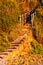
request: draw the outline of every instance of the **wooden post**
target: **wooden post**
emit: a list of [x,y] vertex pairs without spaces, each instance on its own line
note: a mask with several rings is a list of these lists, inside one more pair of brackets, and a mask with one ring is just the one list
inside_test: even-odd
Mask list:
[[33,27],[34,16],[34,12],[31,16],[31,20],[32,26]]
[[24,15],[22,13],[22,25],[24,20]]
[[22,14],[22,24],[25,24],[25,20],[26,22],[25,18],[25,14]]
[[22,16],[20,14],[20,25],[21,27],[22,20]]
[[28,13],[25,13],[25,25],[26,23],[26,14]]

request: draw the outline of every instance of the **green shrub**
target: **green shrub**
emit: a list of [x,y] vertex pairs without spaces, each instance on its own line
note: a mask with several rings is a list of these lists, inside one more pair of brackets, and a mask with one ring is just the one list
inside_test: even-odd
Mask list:
[[9,47],[9,44],[7,43],[0,43],[0,52],[4,51],[5,50]]
[[33,54],[43,54],[43,45],[42,45],[37,42],[31,42],[31,45],[33,49],[31,52]]

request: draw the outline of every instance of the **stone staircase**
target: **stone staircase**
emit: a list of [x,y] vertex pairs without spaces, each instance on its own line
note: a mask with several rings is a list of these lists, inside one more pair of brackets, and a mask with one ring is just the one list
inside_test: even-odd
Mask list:
[[20,38],[18,38],[13,42],[11,42],[11,46],[5,51],[4,51],[0,54],[0,65],[4,65],[6,64],[1,64],[2,62],[1,61],[4,60],[4,57],[9,55],[11,53],[16,49],[17,49],[18,46],[27,38],[27,34],[22,35],[24,36],[20,36]]

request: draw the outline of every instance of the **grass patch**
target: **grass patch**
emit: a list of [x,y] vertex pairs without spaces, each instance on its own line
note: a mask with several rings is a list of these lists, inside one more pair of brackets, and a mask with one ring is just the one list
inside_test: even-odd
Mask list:
[[0,52],[4,51],[4,50],[8,49],[9,45],[10,46],[7,36],[8,35],[4,33],[0,33]]
[[9,47],[9,44],[7,43],[1,43],[0,46],[0,52],[1,52],[5,50]]
[[33,41],[32,40],[31,45],[33,49],[31,52],[33,54],[43,54],[43,45],[38,43],[39,42]]

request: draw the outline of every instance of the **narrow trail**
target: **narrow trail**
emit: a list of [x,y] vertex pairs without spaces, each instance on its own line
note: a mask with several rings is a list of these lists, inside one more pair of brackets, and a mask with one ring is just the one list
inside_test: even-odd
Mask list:
[[[22,31],[25,31],[23,36],[21,36],[18,38],[15,41],[11,42],[11,45],[10,48],[7,49],[7,51],[2,52],[2,54],[0,54],[0,65],[18,65],[21,64],[21,65],[26,65],[27,64],[27,65],[43,65],[43,54],[28,54],[28,55],[26,55],[27,53],[26,52],[28,52],[28,49],[30,51],[30,49],[27,48],[26,51],[25,51],[25,49],[23,50],[23,52],[21,51],[22,49],[20,49],[22,46],[23,42],[25,46],[26,47],[25,43],[29,41],[30,42],[30,40],[32,40],[33,38],[32,30],[30,26],[27,27],[26,25]],[[25,55],[25,60],[26,62],[21,61],[23,60],[23,57],[20,56],[20,52],[21,52],[21,55],[25,52],[26,54],[24,54]],[[16,64],[12,64],[15,63],[17,61],[19,62],[20,61],[20,63],[18,64],[16,63]],[[22,58],[20,59],[20,58]],[[20,56],[20,57],[19,56]],[[16,58],[16,59],[15,59]],[[22,64],[21,64],[22,63]]]

